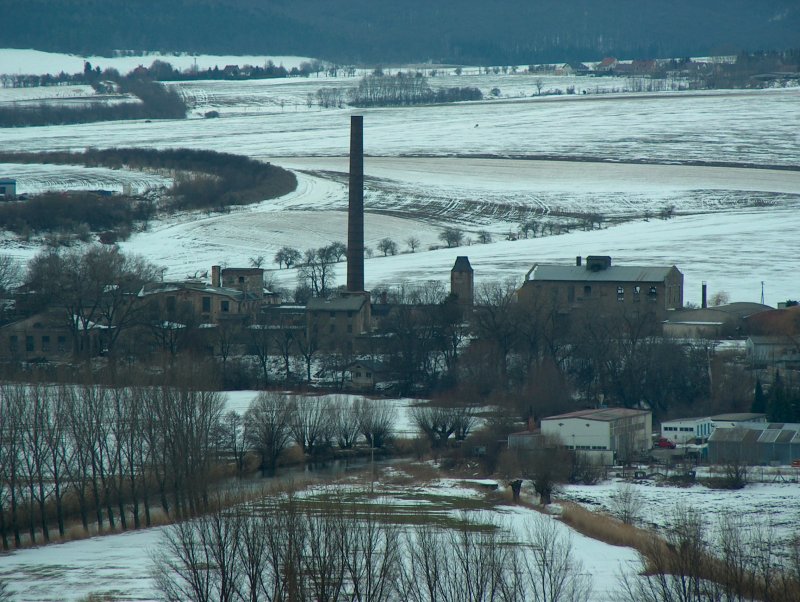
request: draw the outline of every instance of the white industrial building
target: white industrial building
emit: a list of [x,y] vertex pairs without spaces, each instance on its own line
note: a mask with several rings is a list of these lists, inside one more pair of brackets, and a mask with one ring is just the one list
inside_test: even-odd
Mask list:
[[541,422],[541,434],[547,437],[558,438],[569,449],[597,452],[611,451],[619,458],[651,449],[652,415],[650,411],[621,408],[603,408],[605,409],[583,410],[545,418]]
[[728,413],[713,416],[710,418],[713,424],[711,429],[724,428],[734,428],[744,423],[767,423],[767,418],[766,414],[760,413]]
[[697,440],[705,441],[711,434],[714,428],[712,417],[696,417],[692,418],[685,418],[661,422],[661,436],[677,444],[693,443]]

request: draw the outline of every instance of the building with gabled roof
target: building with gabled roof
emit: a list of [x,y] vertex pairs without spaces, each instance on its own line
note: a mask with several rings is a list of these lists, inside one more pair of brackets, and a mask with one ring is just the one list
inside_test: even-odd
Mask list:
[[751,316],[771,310],[770,306],[758,303],[744,302],[735,302],[717,306],[676,310],[664,323],[664,335],[678,338],[719,338],[725,336],[741,336],[747,330],[747,321]]
[[654,266],[612,265],[611,256],[587,256],[585,263],[579,255],[574,265],[546,264],[535,264],[528,272],[522,286],[517,292],[517,299],[522,303],[549,303],[560,313],[567,314],[577,311],[589,313],[592,317],[605,317],[624,314],[629,316],[638,315],[660,326],[670,312],[683,307],[683,274],[674,266]]
[[4,325],[0,329],[0,359],[14,361],[42,361],[67,360],[77,353],[94,356],[103,352],[107,339],[108,327],[102,324],[90,322],[83,328],[77,328],[84,336],[75,337],[76,331],[69,325],[69,320],[62,308],[52,308]]
[[368,333],[371,329],[371,306],[369,293],[354,292],[341,294],[330,298],[322,298],[316,297],[309,299],[306,309],[308,337],[318,341],[323,347],[330,348],[344,344],[348,351],[353,351],[353,338]]
[[226,319],[245,319],[253,316],[261,303],[261,297],[235,289],[214,286],[199,281],[167,282],[146,283],[138,294],[139,301],[151,304],[153,313],[166,320],[180,322],[190,315],[201,323],[217,323]]
[[652,412],[645,410],[622,408],[602,408],[598,409],[586,409],[548,417],[541,420],[541,434],[546,437],[560,439],[567,448],[586,451],[611,451],[620,459],[628,459],[637,454],[650,449],[652,436]]
[[800,459],[800,424],[788,423],[744,422],[732,428],[716,428],[708,439],[708,456],[711,463],[722,464],[735,462],[756,465],[774,464],[781,465],[788,465]]

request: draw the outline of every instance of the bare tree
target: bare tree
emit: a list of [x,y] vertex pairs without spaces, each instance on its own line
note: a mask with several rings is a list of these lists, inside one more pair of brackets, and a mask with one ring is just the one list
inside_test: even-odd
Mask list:
[[571,459],[569,451],[565,449],[560,440],[550,440],[543,437],[538,447],[519,459],[523,470],[523,476],[530,480],[536,492],[540,497],[541,506],[552,503],[552,496],[558,485],[567,481],[570,473]]
[[508,383],[508,370],[509,356],[518,342],[521,332],[519,324],[526,319],[521,308],[516,302],[516,285],[510,281],[503,283],[486,283],[478,288],[476,296],[476,310],[473,315],[473,324],[476,335],[489,346],[489,350],[493,355],[493,364],[497,366],[500,387],[506,387]]
[[22,271],[19,265],[15,259],[8,255],[0,255],[0,294],[6,294],[21,282],[22,278]]
[[340,262],[346,256],[347,252],[347,246],[342,242],[338,241],[331,243],[328,247],[330,253],[336,262]]
[[354,510],[346,517],[347,523],[345,545],[345,565],[347,578],[352,588],[352,602],[390,602],[394,599],[395,587],[398,581],[402,550],[400,532],[397,526],[389,524],[389,519],[369,507],[358,513]]
[[420,245],[420,239],[414,235],[409,237],[404,240],[406,244],[413,254]]
[[522,581],[525,593],[524,599],[534,602],[586,602],[591,597],[591,579],[582,566],[574,557],[573,544],[567,531],[551,517],[534,515],[525,526],[525,537],[523,541],[524,553],[520,555]]
[[287,269],[301,260],[302,254],[295,248],[284,246],[274,255],[274,262],[279,264],[279,270],[284,264]]
[[305,365],[306,371],[306,381],[311,384],[312,376],[312,364],[314,358],[320,350],[321,346],[320,337],[317,328],[311,329],[304,328],[296,331],[294,338],[294,343],[297,350]]
[[453,434],[457,440],[464,440],[476,423],[476,419],[472,408],[462,406],[446,407],[426,405],[413,407],[411,413],[412,419],[421,433],[427,437],[433,447],[444,447]]
[[219,445],[220,449],[230,453],[233,458],[239,472],[243,471],[244,467],[244,462],[247,451],[247,442],[245,438],[244,423],[243,417],[236,411],[230,410],[224,416],[220,423],[219,438],[220,438]]
[[634,525],[640,520],[642,511],[644,510],[645,504],[643,497],[633,485],[629,483],[618,485],[609,498],[611,514],[627,525]]
[[72,250],[46,250],[34,257],[29,264],[26,283],[44,305],[50,304],[63,308],[65,322],[71,330],[78,354],[88,355],[91,351],[90,338],[96,323],[104,322],[108,329],[107,345],[111,348],[122,332],[134,324],[137,312],[144,310],[142,304],[133,302],[133,295],[139,291],[144,283],[157,279],[160,270],[143,259],[135,256],[127,256],[116,248],[98,245],[84,251]]
[[302,449],[304,454],[313,455],[319,447],[329,440],[332,426],[332,418],[331,405],[324,397],[301,397],[293,400],[293,408],[289,424],[289,428],[293,439]]
[[165,530],[162,536],[162,547],[154,556],[153,572],[157,588],[167,602],[208,602],[212,600],[233,601],[240,586],[241,574],[237,560],[237,545],[240,539],[242,521],[228,516],[219,509],[191,521],[177,523]]
[[461,246],[465,235],[461,229],[453,227],[447,227],[439,234],[438,238],[447,245],[448,248]]
[[648,576],[644,578],[622,577],[622,599],[631,602],[665,602],[669,601],[690,602],[701,602],[718,599],[709,595],[717,586],[708,579],[709,543],[706,537],[706,525],[699,511],[678,506],[670,518],[670,528],[665,532],[663,540],[654,535],[644,551],[640,551],[643,563],[648,563]]
[[360,424],[358,412],[356,410],[356,404],[344,396],[337,395],[333,398],[332,405],[333,424],[332,425],[332,434],[338,445],[342,449],[351,449],[355,445],[360,433]]
[[486,230],[481,230],[477,232],[478,240],[482,244],[487,244],[492,242],[493,240],[492,234]]
[[292,401],[286,396],[270,392],[261,392],[251,404],[244,416],[244,434],[246,442],[259,452],[262,458],[261,468],[275,469],[278,460],[291,439],[291,433],[289,427],[292,417],[293,407]]
[[391,255],[396,255],[398,250],[397,243],[390,238],[383,238],[378,242],[377,247],[378,250],[383,253],[384,256]]
[[327,246],[316,249],[307,249],[303,256],[303,263],[299,266],[298,279],[309,286],[314,296],[324,297],[329,294],[335,283],[336,276],[334,266],[336,262],[337,251],[331,246]]
[[396,408],[384,401],[363,398],[356,401],[354,405],[354,411],[358,418],[359,429],[366,439],[369,447],[382,448],[393,436],[397,418]]

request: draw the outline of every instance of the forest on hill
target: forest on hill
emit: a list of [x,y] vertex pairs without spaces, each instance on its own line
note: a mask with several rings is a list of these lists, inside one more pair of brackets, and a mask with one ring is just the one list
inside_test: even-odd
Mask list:
[[782,49],[800,46],[800,5],[794,0],[616,0],[605,2],[590,0],[500,0],[490,3],[480,0],[402,0],[267,0],[165,0],[156,5],[148,0],[81,0],[70,2],[51,0],[3,0],[4,29],[0,46],[63,52],[109,55],[118,50],[152,50],[226,54],[262,54],[311,56],[337,62],[376,64],[427,61],[472,64],[521,64],[575,60],[598,60],[607,55],[629,58],[672,57],[735,54],[742,50]]

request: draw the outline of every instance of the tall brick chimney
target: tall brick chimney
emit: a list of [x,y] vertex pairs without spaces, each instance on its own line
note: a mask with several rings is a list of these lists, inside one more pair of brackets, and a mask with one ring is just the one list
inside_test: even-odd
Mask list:
[[364,218],[363,195],[364,178],[363,159],[363,116],[351,116],[349,191],[348,231],[347,258],[347,292],[364,292]]

